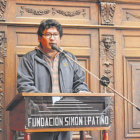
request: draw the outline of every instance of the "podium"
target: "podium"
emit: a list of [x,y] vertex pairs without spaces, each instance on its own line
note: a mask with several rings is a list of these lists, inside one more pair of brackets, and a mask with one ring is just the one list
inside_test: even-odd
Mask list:
[[[49,132],[72,131],[78,131],[82,132],[84,131],[103,130],[105,131],[103,140],[108,140],[108,131],[110,128],[112,118],[111,117],[112,110],[111,101],[114,95],[113,93],[20,93],[22,94],[17,94],[7,107],[7,111],[9,111],[10,133],[10,140],[14,140],[14,135],[15,131],[24,132],[24,140],[31,140],[31,136],[30,138],[31,133],[36,132]],[[81,135],[81,139],[85,139],[82,137]]]

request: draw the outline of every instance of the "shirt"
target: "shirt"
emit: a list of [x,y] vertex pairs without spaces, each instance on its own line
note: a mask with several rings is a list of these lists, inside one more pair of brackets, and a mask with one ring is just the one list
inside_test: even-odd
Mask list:
[[[60,93],[60,89],[59,82],[58,77],[59,79],[58,74],[58,70],[59,56],[59,52],[55,57],[54,59],[51,59],[51,57],[44,54],[43,55],[43,56],[45,60],[50,66],[52,73],[52,92],[55,93]],[[61,97],[55,96],[57,97],[52,97],[52,100],[53,104],[61,99]]]

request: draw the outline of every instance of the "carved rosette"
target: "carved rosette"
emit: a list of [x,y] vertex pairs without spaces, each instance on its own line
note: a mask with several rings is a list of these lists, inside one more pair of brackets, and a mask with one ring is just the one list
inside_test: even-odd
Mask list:
[[0,0],[0,21],[5,21],[3,17],[4,12],[5,12],[7,0]]
[[116,42],[114,40],[114,35],[110,35],[107,34],[103,35],[102,35],[100,43],[100,58],[103,71],[103,75],[109,78],[111,82],[110,85],[111,83],[113,88],[114,82],[114,74],[113,76],[114,70],[114,58],[116,54],[116,44],[115,46]]
[[117,3],[105,2],[100,2],[101,8],[101,24],[104,25],[113,25],[113,20],[116,4]]
[[3,114],[4,100],[4,60],[6,56],[6,49],[7,51],[6,46],[6,42],[5,33],[4,32],[0,32],[0,132],[2,132],[2,128]]

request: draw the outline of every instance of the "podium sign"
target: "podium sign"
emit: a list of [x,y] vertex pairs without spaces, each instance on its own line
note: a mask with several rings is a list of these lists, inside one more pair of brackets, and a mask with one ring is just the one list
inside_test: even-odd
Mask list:
[[111,114],[112,112],[111,99],[114,94],[96,93],[42,93],[24,93],[16,95],[16,96],[8,106],[6,110],[10,111],[10,129],[14,131],[31,132],[40,132],[61,131],[72,131],[97,130],[108,130],[110,125],[111,125]]
[[29,129],[30,128],[55,128],[59,127],[63,128],[76,127],[105,127],[110,126],[111,122],[110,121],[110,97],[99,97],[101,96],[96,97],[92,96],[85,97],[79,96],[81,97],[68,97],[70,96],[64,97],[60,97],[60,100],[52,104],[52,98],[49,98],[45,96],[41,97],[25,97],[25,108],[28,110],[25,112],[26,120],[25,127]]

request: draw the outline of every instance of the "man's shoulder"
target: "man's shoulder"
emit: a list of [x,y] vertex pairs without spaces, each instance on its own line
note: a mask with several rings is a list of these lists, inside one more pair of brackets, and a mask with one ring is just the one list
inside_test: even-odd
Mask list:
[[33,50],[25,54],[22,58],[25,60],[30,60],[30,61],[37,55],[37,51],[35,50]]
[[24,57],[34,57],[38,55],[39,55],[39,51],[36,49],[34,50],[33,50],[25,54]]
[[38,54],[37,53],[37,51],[36,50],[32,50],[32,51],[26,53],[24,56],[30,56]]

